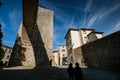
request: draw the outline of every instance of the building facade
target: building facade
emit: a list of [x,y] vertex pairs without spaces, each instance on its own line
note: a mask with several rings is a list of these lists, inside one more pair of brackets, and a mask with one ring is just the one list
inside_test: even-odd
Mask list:
[[69,29],[65,37],[66,41],[66,47],[68,55],[67,59],[69,63],[73,63],[74,59],[74,54],[73,49],[80,46],[81,45],[79,35],[79,29]]
[[79,31],[80,39],[81,45],[79,46],[83,46],[82,45],[90,42],[89,41],[88,35],[92,32],[96,30],[94,29],[84,28],[80,28]]
[[59,48],[59,55],[60,65],[67,65],[68,64],[67,59],[68,53],[67,55],[66,45],[60,45]]
[[[102,38],[102,32],[96,32],[95,29],[83,28],[79,28],[81,29],[69,29],[65,37],[66,41],[66,44],[68,55],[67,59],[69,63],[77,63],[77,62],[81,64],[82,64],[84,60],[83,59],[82,54],[81,54],[78,52],[74,50],[77,49],[79,47],[92,41],[96,41],[94,40]],[[78,56],[80,57],[77,57]]]
[[59,56],[59,51],[53,51],[53,59],[54,59],[52,63],[53,67],[54,66],[60,65]]
[[89,42],[90,42],[94,41],[103,37],[102,33],[104,32],[98,32],[94,31],[92,32],[87,35],[87,36],[89,40]]
[[4,50],[5,54],[2,60],[1,60],[6,67],[8,65],[11,54],[12,50],[12,47],[6,46],[7,45],[2,45],[2,47]]

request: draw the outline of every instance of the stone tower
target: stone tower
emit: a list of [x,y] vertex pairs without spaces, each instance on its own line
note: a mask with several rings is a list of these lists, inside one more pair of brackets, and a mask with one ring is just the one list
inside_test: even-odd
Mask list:
[[43,40],[44,45],[48,54],[52,53],[52,49],[53,45],[52,47],[53,43],[53,12],[50,10],[44,8],[38,7],[37,23],[39,31],[41,32],[41,36]]
[[52,53],[52,49],[53,33],[53,12],[47,9],[46,9],[39,7],[38,9],[37,18],[34,30],[33,31],[33,36],[32,41],[29,37],[27,33],[26,29],[22,23],[21,23],[18,33],[17,38],[15,44],[13,48],[13,52],[12,52],[9,64],[9,66],[33,66],[40,65],[38,66],[45,65],[49,65],[49,63],[48,54]]

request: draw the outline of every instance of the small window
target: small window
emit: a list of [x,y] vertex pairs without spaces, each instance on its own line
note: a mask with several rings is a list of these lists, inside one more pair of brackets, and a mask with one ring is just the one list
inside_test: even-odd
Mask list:
[[5,49],[5,52],[7,52],[7,49]]
[[9,54],[7,57],[8,60],[9,56]]
[[87,41],[87,37],[85,35],[84,37],[85,41]]
[[83,34],[86,34],[86,32],[87,31],[83,30]]
[[11,53],[11,50],[9,50],[9,53]]
[[65,49],[62,49],[62,52],[65,52]]

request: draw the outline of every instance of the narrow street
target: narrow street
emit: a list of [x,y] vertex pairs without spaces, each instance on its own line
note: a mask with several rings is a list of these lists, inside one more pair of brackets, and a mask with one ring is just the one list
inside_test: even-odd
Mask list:
[[[49,67],[41,66],[43,67],[38,67],[31,69],[30,69],[27,67],[15,67],[10,69],[9,67],[9,69],[7,68],[3,70],[1,68],[0,73],[0,80],[69,80],[69,78],[67,72],[67,68],[65,67],[59,68],[53,67]],[[88,68],[86,69],[82,69],[85,79],[86,80],[120,80],[120,71],[107,70],[92,68]]]

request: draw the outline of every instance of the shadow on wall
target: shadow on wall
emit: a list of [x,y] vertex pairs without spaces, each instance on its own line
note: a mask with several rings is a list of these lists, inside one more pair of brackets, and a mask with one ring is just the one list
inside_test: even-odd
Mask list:
[[[22,42],[21,40],[20,36],[19,38],[18,36],[14,46],[13,51],[11,55],[10,61],[9,65],[14,66],[22,66],[22,61],[24,62],[26,61],[26,57],[29,57],[25,55],[30,53],[29,52],[25,54],[24,53],[25,50],[29,48],[26,47],[29,47],[29,42],[31,47],[31,44],[33,48],[33,52],[35,57],[36,65],[49,65],[49,61],[46,50],[44,44],[43,39],[42,41],[41,33],[38,28],[38,25],[36,24],[38,5],[38,0],[30,0],[29,2],[26,0],[22,0],[23,10],[23,19],[22,28],[23,28],[21,32],[22,32]],[[25,47],[25,48],[20,47],[22,46],[25,45]],[[30,61],[30,57],[28,61],[29,63]],[[28,44],[28,46],[26,46],[27,42]]]
[[[11,54],[11,57],[8,65],[9,67],[12,66],[23,66],[23,63],[21,63],[26,61],[25,57],[26,57],[30,58],[29,57],[24,55],[26,54],[24,53],[29,54],[31,53],[26,53],[26,49],[29,48],[29,45],[26,47],[21,47],[26,44],[24,41],[28,40],[27,43],[32,45],[33,49],[33,54],[34,56],[32,57],[35,57],[35,61],[37,66],[39,65],[40,66],[48,66],[50,65],[46,49],[44,45],[44,43],[41,36],[41,32],[39,30],[37,24],[34,28],[33,32],[33,36],[31,37],[24,26],[22,26],[23,30],[22,28],[23,31],[22,32],[23,36],[22,34],[23,39],[22,37],[24,43],[22,45],[21,37],[17,36],[17,38],[14,46],[13,51]],[[24,38],[24,37],[28,37],[29,38]]]
[[8,66],[21,66],[22,65],[22,61],[25,61],[25,56],[23,52],[21,51],[26,49],[22,47],[21,39],[17,34],[17,37],[14,45],[13,50],[11,54],[10,60]]
[[[36,65],[45,65],[43,66],[48,65],[46,66],[50,65],[47,53],[44,43],[42,39],[40,29],[39,31],[38,26],[36,23],[36,27],[35,25],[32,41],[31,39],[32,43],[31,41],[34,51],[35,58],[36,62]],[[45,37],[45,36],[44,35],[44,37]]]

